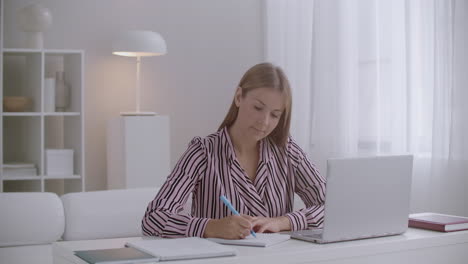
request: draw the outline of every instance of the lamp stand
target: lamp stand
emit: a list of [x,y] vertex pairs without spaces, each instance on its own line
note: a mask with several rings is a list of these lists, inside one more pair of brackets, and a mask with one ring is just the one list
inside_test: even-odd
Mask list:
[[123,116],[153,116],[157,114],[154,112],[141,112],[140,109],[140,72],[141,56],[137,56],[137,61],[136,80],[136,112],[121,112],[120,115]]

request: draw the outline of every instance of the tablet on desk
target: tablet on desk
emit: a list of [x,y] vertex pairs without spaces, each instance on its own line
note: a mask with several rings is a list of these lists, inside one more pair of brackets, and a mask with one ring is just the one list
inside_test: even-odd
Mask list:
[[125,248],[99,249],[95,250],[90,250],[74,251],[75,255],[82,259],[90,264],[103,264],[107,263],[118,264],[142,263],[155,262],[159,261],[159,258],[136,249],[127,247]]

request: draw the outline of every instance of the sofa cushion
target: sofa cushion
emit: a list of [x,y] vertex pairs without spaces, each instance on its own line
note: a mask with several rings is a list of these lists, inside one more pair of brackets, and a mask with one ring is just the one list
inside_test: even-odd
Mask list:
[[0,229],[0,247],[7,246],[45,244],[53,242],[60,239],[64,231],[64,212],[61,200],[55,193],[31,192],[20,193],[0,193],[0,210],[1,214]]
[[123,237],[142,236],[141,222],[148,204],[156,195],[159,189],[155,188],[139,188],[137,189],[112,190],[78,193],[70,193],[66,194],[61,197],[63,203],[65,214],[65,229],[63,237],[64,240],[85,240]]

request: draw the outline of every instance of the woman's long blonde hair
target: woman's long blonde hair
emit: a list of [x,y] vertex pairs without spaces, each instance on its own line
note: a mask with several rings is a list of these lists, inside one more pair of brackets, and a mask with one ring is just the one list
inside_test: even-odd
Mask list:
[[[242,97],[244,98],[248,92],[258,88],[268,88],[282,93],[285,101],[285,108],[276,127],[268,136],[277,146],[285,147],[289,136],[290,122],[292,102],[291,88],[288,80],[285,74],[281,68],[270,63],[260,63],[250,68],[243,76],[240,81],[238,86],[242,91]],[[219,127],[218,131],[225,127],[229,127],[234,123],[237,118],[238,112],[238,108],[233,99],[232,103],[225,118]]]

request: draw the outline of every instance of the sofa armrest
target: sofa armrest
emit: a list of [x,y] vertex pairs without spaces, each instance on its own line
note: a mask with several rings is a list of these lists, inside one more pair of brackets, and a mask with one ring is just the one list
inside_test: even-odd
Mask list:
[[30,192],[25,193],[0,193],[0,210],[1,214],[0,229],[0,247],[22,245],[45,244],[57,241],[62,235],[64,231],[64,212],[61,200],[55,193]]

